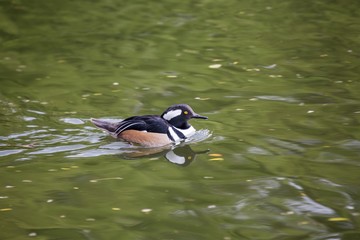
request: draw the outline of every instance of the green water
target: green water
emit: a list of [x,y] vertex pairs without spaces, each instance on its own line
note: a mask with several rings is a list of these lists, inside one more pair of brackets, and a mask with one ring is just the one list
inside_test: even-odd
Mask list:
[[[276,239],[347,240],[360,239],[360,58],[360,1],[211,1],[84,1],[2,0],[0,7],[0,239],[105,239],[177,239],[224,239]],[[112,139],[91,125],[89,117],[122,119],[131,115],[158,114],[174,103],[188,103],[200,114],[208,116],[209,120],[192,120],[193,126],[200,131],[193,141],[173,149],[142,149]],[[175,155],[185,157],[185,161],[176,161]]]

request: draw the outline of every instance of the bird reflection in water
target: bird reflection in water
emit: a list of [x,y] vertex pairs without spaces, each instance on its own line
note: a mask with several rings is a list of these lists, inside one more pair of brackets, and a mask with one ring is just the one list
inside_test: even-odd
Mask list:
[[128,151],[121,154],[121,157],[128,159],[151,158],[156,158],[163,157],[170,162],[182,166],[187,166],[194,161],[197,155],[207,153],[211,150],[208,149],[200,151],[194,151],[190,146],[185,144],[186,145],[173,146],[169,147],[153,148],[139,148],[131,149],[131,151]]

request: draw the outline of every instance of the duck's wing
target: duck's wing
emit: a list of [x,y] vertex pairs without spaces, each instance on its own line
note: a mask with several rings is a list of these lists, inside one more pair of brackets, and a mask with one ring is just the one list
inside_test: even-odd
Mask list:
[[127,130],[132,130],[152,132],[161,133],[167,133],[168,126],[166,122],[160,117],[151,115],[145,116],[137,116],[128,118],[122,121],[117,123],[113,123],[108,121],[97,119],[91,119],[92,123],[96,126],[108,132],[112,135],[116,137],[121,133]]
[[146,131],[146,122],[140,119],[134,119],[132,120],[125,120],[119,123],[113,133],[113,134],[118,135],[124,131],[129,130]]
[[119,123],[115,131],[118,134],[126,130],[134,130],[151,132],[156,133],[167,133],[169,125],[165,120],[160,117],[156,115],[145,115],[143,116],[136,116],[128,118]]
[[111,122],[106,120],[96,119],[91,119],[92,123],[99,128],[104,130],[110,133],[111,135],[116,136],[122,132],[126,130],[137,130],[142,131],[146,130],[146,123],[143,121],[139,119],[126,119],[120,122]]

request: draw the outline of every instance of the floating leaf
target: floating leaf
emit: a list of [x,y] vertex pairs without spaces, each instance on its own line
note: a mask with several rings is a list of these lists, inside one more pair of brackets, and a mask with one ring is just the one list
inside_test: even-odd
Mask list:
[[213,69],[217,69],[223,66],[220,64],[212,64],[208,66],[209,68]]
[[0,209],[0,212],[11,211],[12,211],[12,208],[2,208],[4,209]]
[[149,208],[144,208],[146,209],[142,209],[141,212],[145,213],[149,213],[153,210]]
[[203,100],[201,101],[209,100],[211,98],[207,98],[195,97],[196,100]]
[[100,181],[109,180],[121,180],[124,178],[118,177],[112,177],[114,178],[109,178],[95,179],[90,180],[90,182],[95,183]]
[[258,68],[245,68],[245,70],[249,72],[253,72],[254,71],[258,72],[261,70]]
[[211,176],[205,176],[202,178],[207,179],[213,179],[215,177]]
[[348,218],[338,217],[332,217],[334,218],[329,218],[328,221],[336,222],[341,221],[349,221],[349,219]]
[[211,153],[209,154],[208,155],[208,156],[213,157],[222,157],[222,154],[216,153]]

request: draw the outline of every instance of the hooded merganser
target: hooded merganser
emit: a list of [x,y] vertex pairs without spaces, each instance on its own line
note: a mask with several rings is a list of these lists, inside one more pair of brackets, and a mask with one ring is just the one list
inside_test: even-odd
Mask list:
[[187,122],[192,118],[207,119],[207,117],[196,114],[188,104],[178,104],[170,106],[161,116],[155,115],[134,116],[127,118],[120,122],[116,123],[98,119],[91,119],[91,122],[100,128],[110,133],[113,137],[127,141],[127,142],[139,144],[148,147],[157,147],[180,142],[193,135],[196,130]]

